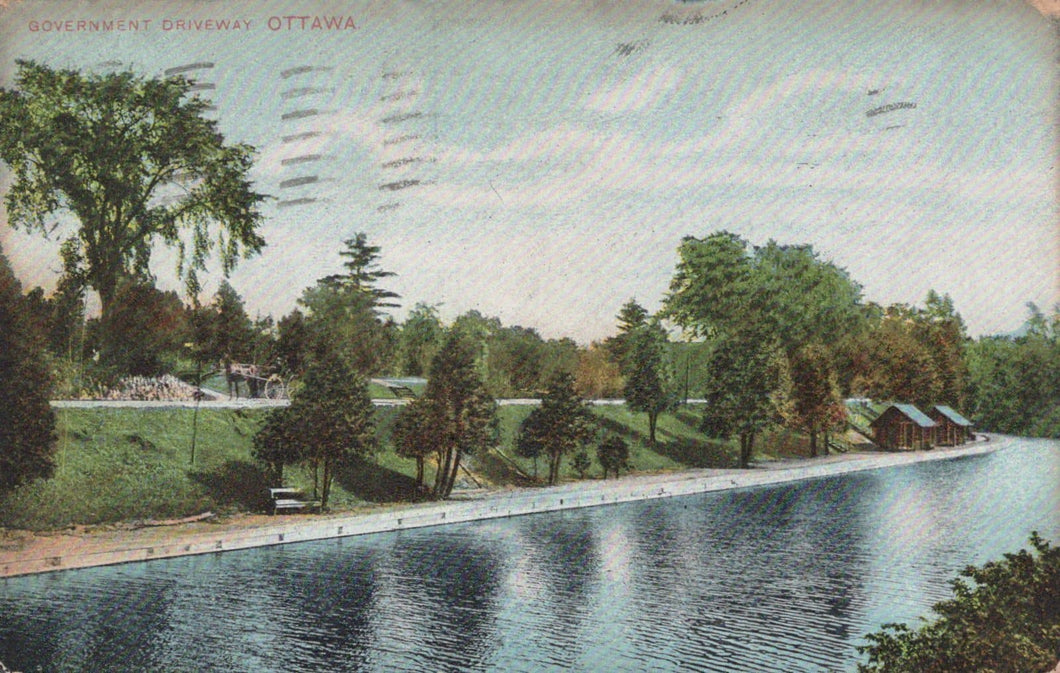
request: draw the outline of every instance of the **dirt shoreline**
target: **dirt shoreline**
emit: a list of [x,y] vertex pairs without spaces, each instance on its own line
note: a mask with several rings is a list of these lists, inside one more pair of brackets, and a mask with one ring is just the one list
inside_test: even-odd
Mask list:
[[750,470],[708,469],[630,476],[620,479],[580,481],[552,487],[526,488],[457,494],[446,502],[386,505],[323,515],[292,514],[275,516],[247,514],[159,526],[127,525],[83,527],[52,533],[0,530],[0,578],[258,547],[447,524],[714,491],[761,486],[992,452],[1019,443],[1016,438],[996,437],[989,441],[919,452],[859,452],[808,459],[762,462]]

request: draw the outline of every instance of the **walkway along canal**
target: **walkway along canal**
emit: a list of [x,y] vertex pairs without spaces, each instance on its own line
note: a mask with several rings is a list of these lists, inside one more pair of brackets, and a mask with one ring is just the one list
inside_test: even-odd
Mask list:
[[229,523],[202,523],[67,535],[39,536],[18,549],[0,549],[0,577],[150,560],[332,538],[627,502],[781,483],[991,452],[1012,444],[1016,440],[1005,438],[952,448],[921,452],[884,453],[880,452],[851,453],[819,458],[765,463],[752,470],[696,470],[609,480],[575,482],[555,487],[520,489],[481,493],[430,504],[388,507],[380,511],[317,516],[248,517]]

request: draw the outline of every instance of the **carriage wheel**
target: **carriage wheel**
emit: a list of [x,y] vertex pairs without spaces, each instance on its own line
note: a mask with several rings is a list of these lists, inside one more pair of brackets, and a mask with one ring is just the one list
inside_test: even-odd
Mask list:
[[267,399],[280,400],[288,398],[287,387],[283,380],[277,376],[273,376],[266,381],[265,388],[265,396]]

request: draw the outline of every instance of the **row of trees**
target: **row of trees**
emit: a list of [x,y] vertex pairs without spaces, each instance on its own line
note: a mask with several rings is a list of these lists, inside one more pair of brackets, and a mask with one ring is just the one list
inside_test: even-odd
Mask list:
[[685,237],[679,249],[680,261],[659,315],[681,327],[707,354],[702,380],[696,381],[707,402],[702,428],[717,436],[739,438],[741,466],[748,465],[757,435],[777,423],[808,434],[813,456],[821,448],[828,451],[828,433],[845,427],[844,397],[857,396],[925,403],[948,403],[962,408],[969,382],[963,356],[968,341],[963,324],[948,297],[929,292],[924,310],[900,305],[885,308],[862,302],[861,288],[846,271],[820,258],[810,245],[781,245],[771,241],[759,248],[730,232],[720,231],[703,238]]
[[968,345],[966,363],[969,379],[969,412],[981,426],[1009,434],[1060,438],[1060,306],[1056,307],[1050,317],[1034,305],[1028,304],[1029,315],[1023,329],[1015,335],[983,337]]
[[[451,495],[466,456],[491,449],[498,442],[497,404],[488,391],[481,371],[485,356],[483,339],[458,325],[448,329],[442,347],[433,359],[425,392],[401,409],[393,427],[393,440],[397,454],[417,461],[416,482],[420,490],[439,500]],[[270,481],[282,484],[285,465],[302,465],[312,469],[315,490],[326,508],[333,477],[344,461],[369,455],[374,449],[374,413],[363,377],[354,372],[336,351],[311,364],[305,380],[289,406],[271,411],[254,440],[254,456],[270,468]],[[556,374],[538,407],[533,410],[520,426],[517,452],[528,458],[546,457],[549,465],[548,484],[557,483],[563,457],[572,456],[583,475],[587,466],[586,446],[601,435],[598,421],[575,391],[571,374]],[[598,458],[606,473],[616,474],[628,465],[629,447],[619,436],[605,436],[598,446]],[[434,463],[434,479],[429,487],[426,482],[428,460]]]

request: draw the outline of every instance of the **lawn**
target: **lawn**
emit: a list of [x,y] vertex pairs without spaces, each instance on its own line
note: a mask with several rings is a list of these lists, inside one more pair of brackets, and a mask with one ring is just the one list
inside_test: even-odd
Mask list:
[[[176,518],[207,512],[264,511],[267,484],[264,469],[251,458],[252,438],[268,411],[245,409],[179,409],[57,408],[58,434],[55,475],[51,479],[28,484],[0,498],[0,526],[35,530],[58,529],[71,525]],[[641,473],[709,467],[734,467],[736,452],[731,442],[708,439],[697,430],[700,413],[691,406],[659,418],[656,446],[648,442],[646,414],[629,412],[624,406],[593,407],[601,422],[601,438],[607,433],[622,435],[630,445],[632,469]],[[345,509],[373,503],[408,501],[420,497],[415,490],[415,461],[396,456],[389,435],[400,408],[378,407],[376,412],[379,448],[373,456],[344,466],[336,476],[331,497],[331,509]],[[544,459],[535,467],[532,460],[515,455],[518,428],[532,406],[500,406],[500,441],[498,449],[467,458],[468,473],[462,473],[457,488],[498,487],[535,484],[534,475],[548,474]],[[761,458],[804,454],[800,438],[789,435],[768,436],[759,441]],[[284,484],[312,491],[312,475],[301,467],[287,467]],[[586,478],[602,478],[602,471],[595,458],[595,444],[587,447],[592,463]],[[563,481],[579,478],[567,456],[560,475]],[[426,480],[430,483],[434,470],[428,461]]]

